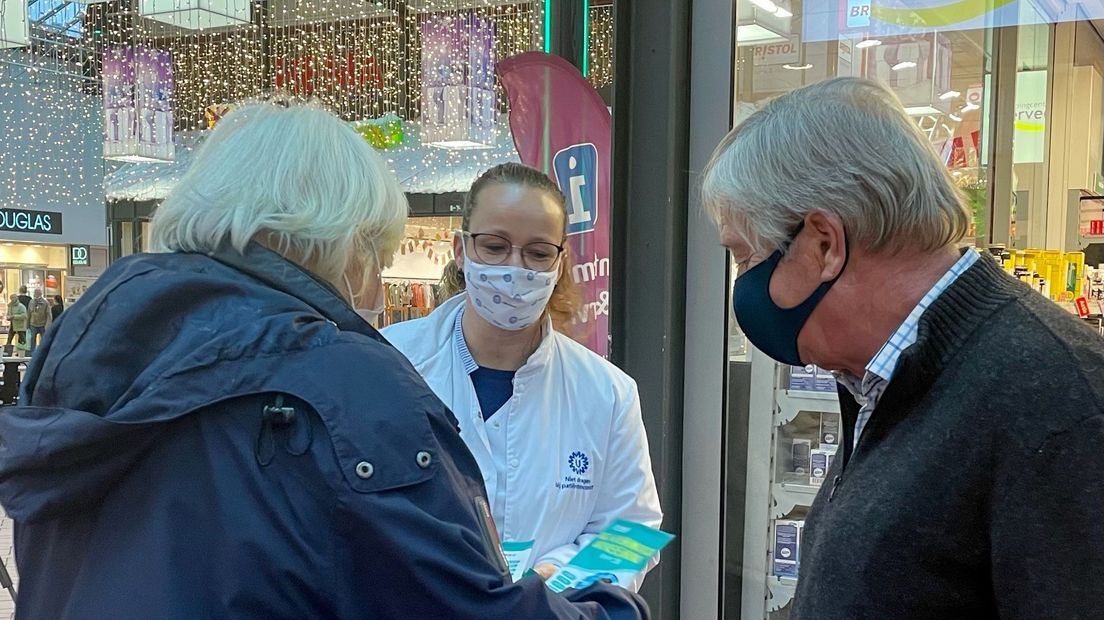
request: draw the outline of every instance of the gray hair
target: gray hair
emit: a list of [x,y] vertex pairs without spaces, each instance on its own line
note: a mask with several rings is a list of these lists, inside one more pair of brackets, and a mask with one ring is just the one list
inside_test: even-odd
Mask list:
[[929,252],[963,240],[971,220],[965,202],[931,144],[906,113],[896,95],[882,84],[855,78],[838,78],[820,82],[772,100],[733,129],[717,148],[703,174],[702,197],[706,209],[718,223],[727,212],[740,234],[756,252],[782,248],[808,213],[818,211],[838,215],[845,226],[849,243],[873,252],[895,252],[909,247]]
[[223,119],[199,149],[192,165],[156,212],[152,222],[152,245],[155,251],[211,252],[227,239],[240,252],[258,234],[269,246],[333,283],[355,262],[382,268],[388,265],[402,238],[409,205],[397,181],[375,150],[347,124],[318,106],[256,103],[241,107]]

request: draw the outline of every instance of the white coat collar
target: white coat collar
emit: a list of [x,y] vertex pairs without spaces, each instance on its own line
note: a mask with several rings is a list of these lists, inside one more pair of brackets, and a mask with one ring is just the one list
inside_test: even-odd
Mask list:
[[[551,356],[551,350],[554,345],[554,332],[550,318],[546,315],[543,320],[541,341],[537,348],[527,361],[517,372],[517,376],[527,376],[536,372],[546,366]],[[462,365],[469,375],[479,368],[471,354],[463,334],[462,321],[466,308],[466,296],[458,296],[461,300],[457,305],[457,309],[450,313],[453,317],[452,342],[453,348],[459,356]],[[452,299],[447,303],[453,303]]]

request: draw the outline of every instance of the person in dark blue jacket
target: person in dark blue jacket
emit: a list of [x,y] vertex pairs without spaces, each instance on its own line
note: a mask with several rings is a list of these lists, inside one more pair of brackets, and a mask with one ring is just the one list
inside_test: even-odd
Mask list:
[[118,260],[51,328],[24,381],[21,405],[0,413],[0,502],[15,524],[19,619],[323,618],[628,619],[647,617],[646,605],[635,594],[604,583],[560,596],[534,576],[512,584],[497,542],[478,466],[459,437],[456,420],[402,356],[361,317],[374,317],[381,289],[379,273],[402,237],[407,205],[395,180],[363,139],[332,115],[312,107],[254,104],[222,120],[152,224],[156,253]]

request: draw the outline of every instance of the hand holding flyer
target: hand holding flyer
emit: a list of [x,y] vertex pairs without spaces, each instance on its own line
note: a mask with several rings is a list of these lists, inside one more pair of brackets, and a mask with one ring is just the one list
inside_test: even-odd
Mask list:
[[641,524],[618,519],[601,533],[546,582],[549,588],[558,593],[568,589],[582,589],[600,580],[608,580],[615,584],[630,584],[635,576],[644,571],[650,559],[654,556],[673,539],[674,535]]

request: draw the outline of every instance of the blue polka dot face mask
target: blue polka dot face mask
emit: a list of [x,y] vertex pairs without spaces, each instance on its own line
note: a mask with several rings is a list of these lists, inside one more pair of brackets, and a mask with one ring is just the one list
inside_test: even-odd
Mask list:
[[501,329],[515,331],[525,329],[538,321],[544,312],[554,290],[559,275],[558,262],[557,267],[547,272],[539,272],[511,265],[486,265],[470,259],[464,261],[466,291],[470,301],[479,315],[491,324]]

